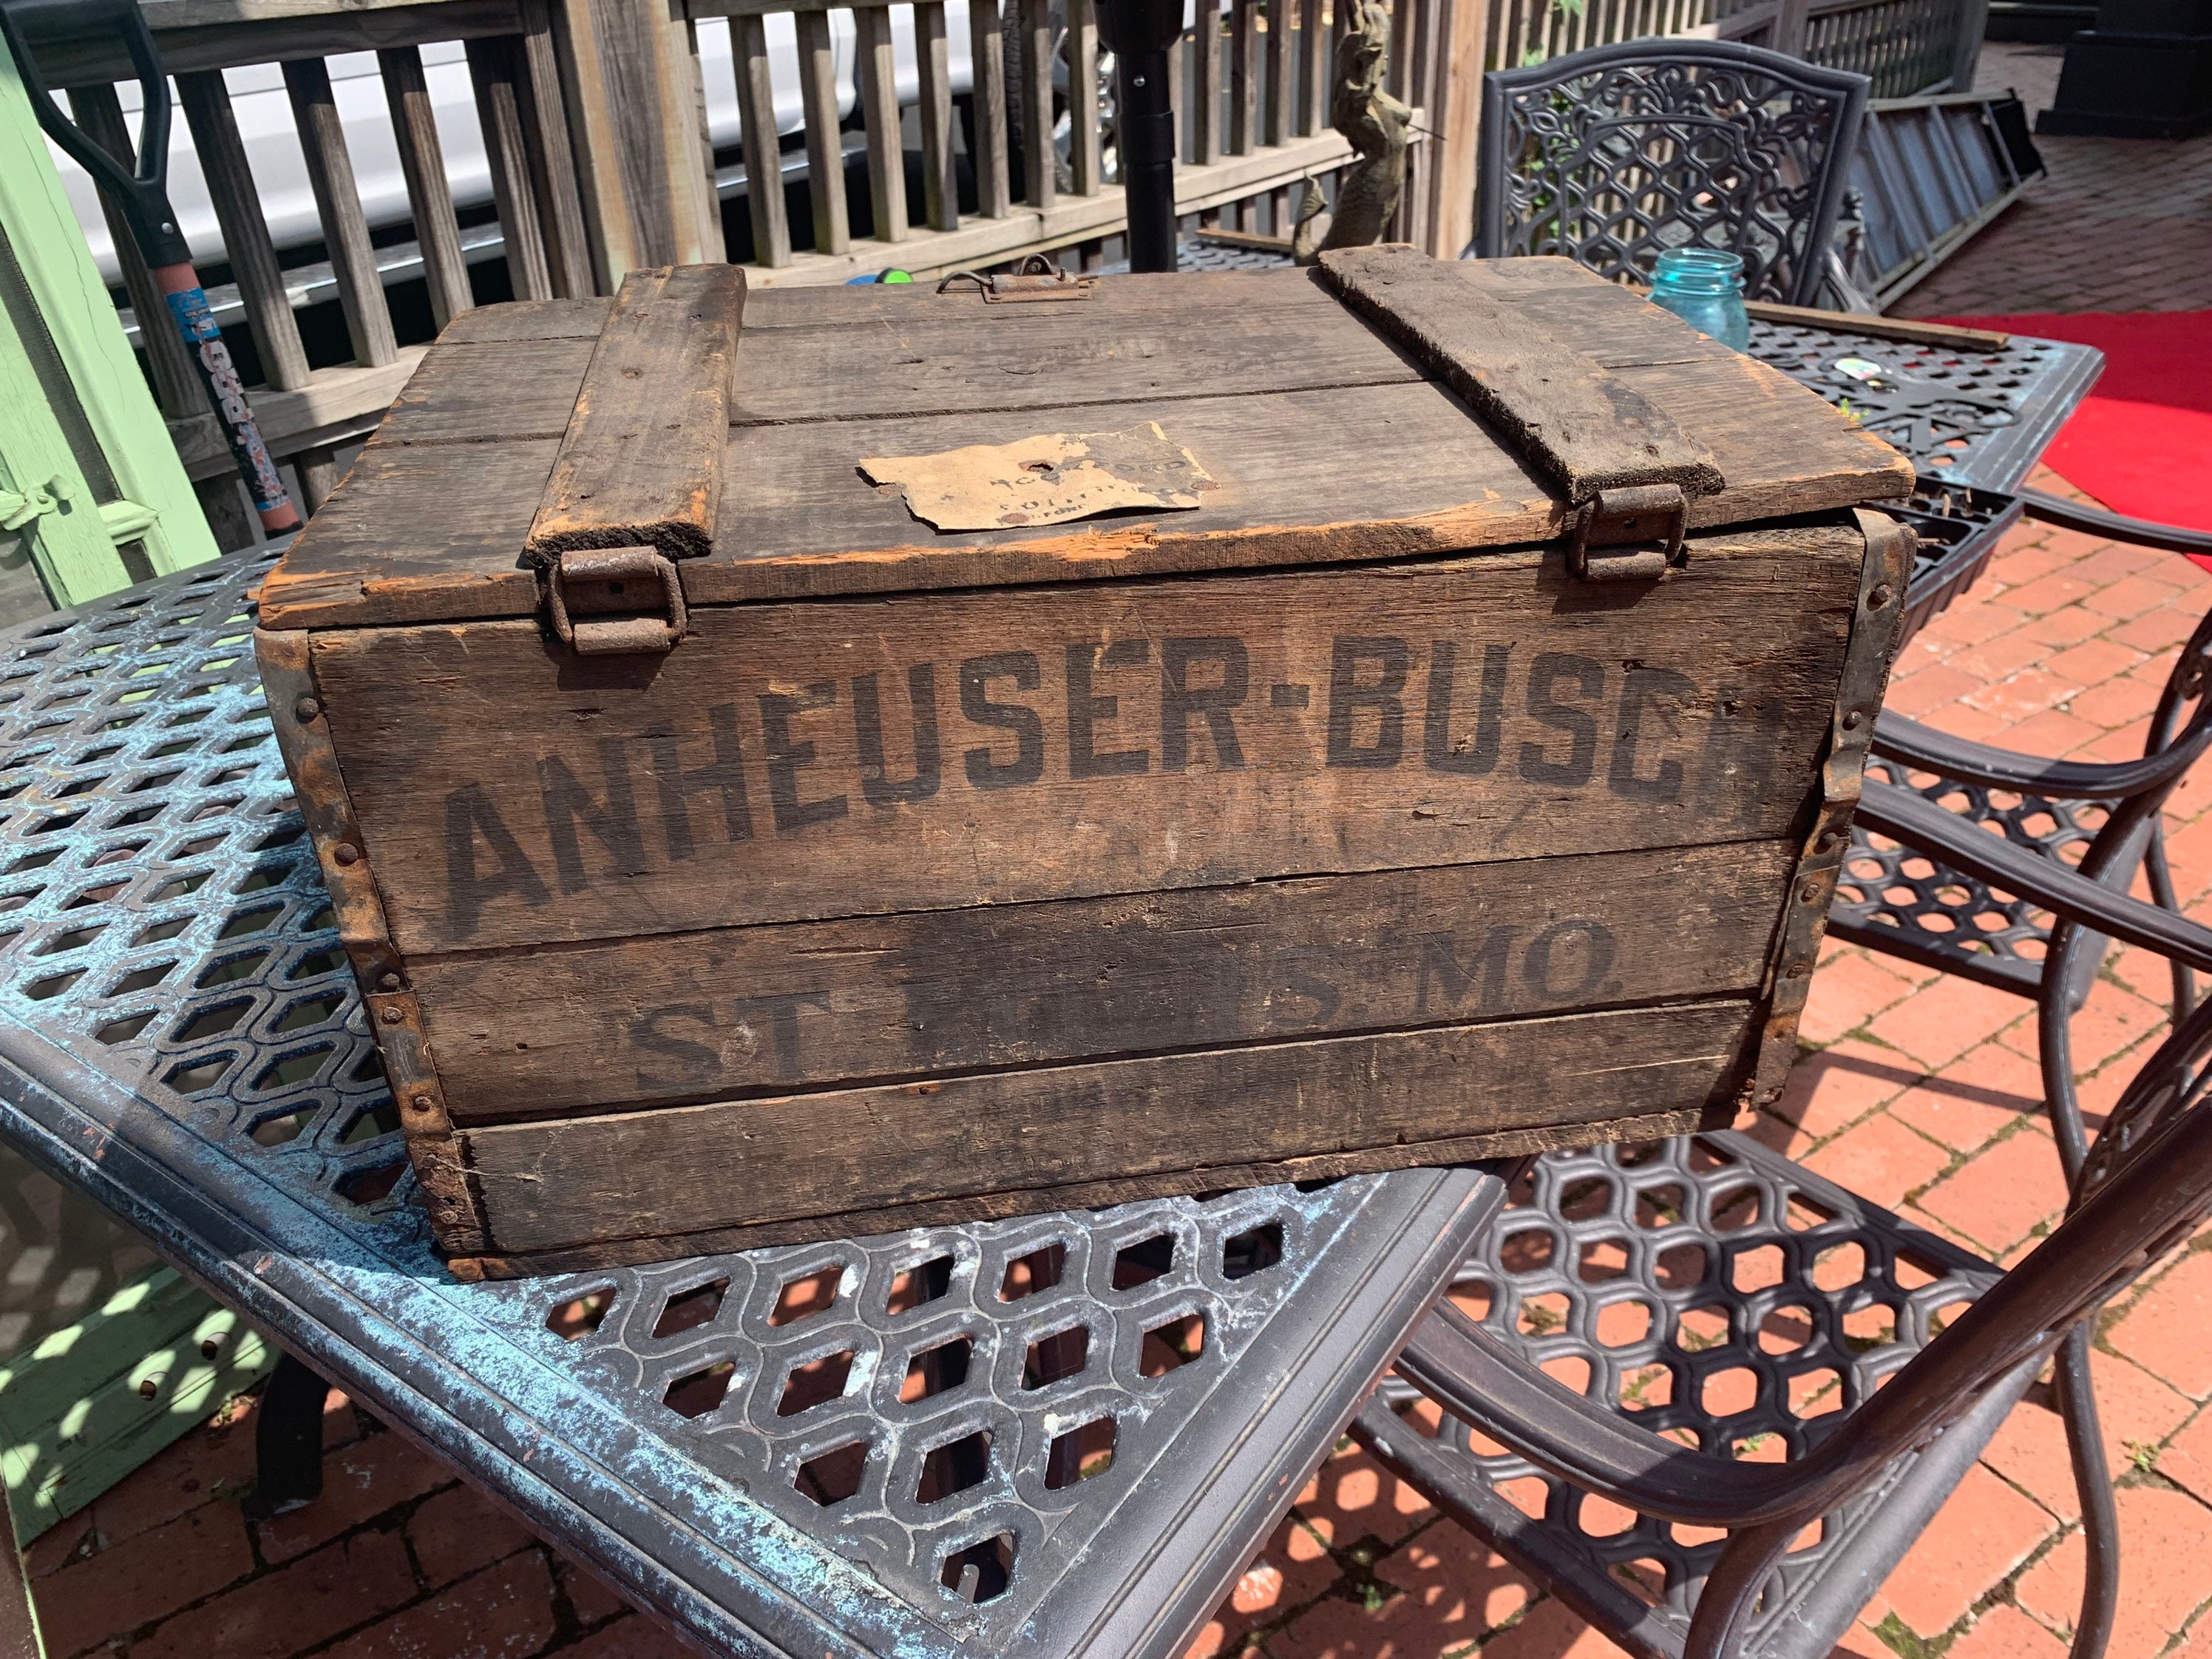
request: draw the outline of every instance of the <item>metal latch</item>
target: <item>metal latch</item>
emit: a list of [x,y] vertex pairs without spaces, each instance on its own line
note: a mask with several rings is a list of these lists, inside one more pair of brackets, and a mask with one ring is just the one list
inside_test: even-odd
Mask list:
[[688,614],[677,565],[653,546],[640,546],[562,551],[543,574],[550,624],[557,638],[581,655],[667,653],[686,635]]
[[1645,580],[1656,579],[1680,558],[1686,525],[1686,502],[1680,485],[1672,483],[1601,490],[1581,507],[1574,525],[1567,560],[1571,574],[1585,580]]
[[1091,297],[1096,288],[1096,276],[1073,275],[1060,270],[1043,255],[1026,255],[1013,274],[985,275],[973,270],[955,271],[941,281],[936,291],[942,295],[959,283],[972,283],[988,305],[1083,300]]

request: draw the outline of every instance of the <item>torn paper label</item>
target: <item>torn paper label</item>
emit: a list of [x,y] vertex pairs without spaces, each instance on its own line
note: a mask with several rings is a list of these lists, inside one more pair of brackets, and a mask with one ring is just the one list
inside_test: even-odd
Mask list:
[[1148,422],[1121,431],[1088,434],[1048,434],[1001,445],[974,446],[921,456],[865,458],[858,465],[871,482],[899,486],[914,516],[942,531],[983,530],[1054,524],[1129,508],[1192,509],[1201,505],[1197,493],[1216,486],[1189,452],[1169,439],[1157,422]]

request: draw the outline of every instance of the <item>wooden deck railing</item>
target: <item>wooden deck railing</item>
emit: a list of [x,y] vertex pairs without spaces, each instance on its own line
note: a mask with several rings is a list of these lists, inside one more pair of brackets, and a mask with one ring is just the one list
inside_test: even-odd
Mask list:
[[[636,265],[732,258],[763,285],[831,283],[896,266],[923,278],[1043,252],[1086,267],[1111,257],[1124,220],[1101,120],[1096,0],[969,0],[965,27],[972,86],[957,96],[948,6],[784,0],[141,0],[173,76],[225,246],[229,276],[266,383],[252,392],[264,435],[313,510],[336,484],[341,453],[367,434],[410,374],[428,335],[473,303],[470,260],[503,254],[508,289],[523,299],[607,293]],[[1304,178],[1329,189],[1351,151],[1328,124],[1331,64],[1352,0],[1194,0],[1194,26],[1176,52],[1179,207],[1189,223],[1285,235]],[[1614,40],[1681,32],[1711,20],[1711,0],[1385,0],[1394,21],[1390,89],[1419,112],[1395,235],[1449,258],[1470,239],[1480,71]],[[280,267],[222,71],[280,64],[343,325],[343,347],[311,351],[300,324],[298,272]],[[1721,31],[1777,14],[1811,52],[1880,58],[1893,76],[1917,76],[1980,0],[1741,0]],[[373,52],[406,185],[412,252],[371,234],[326,57]],[[170,330],[154,326],[141,337],[164,414],[223,545],[243,545],[257,534],[191,369]],[[457,216],[425,74],[424,48],[461,46],[490,176],[495,226]],[[91,40],[42,54],[48,79],[118,154],[131,146],[116,82],[131,75],[119,41]],[[799,132],[778,135],[779,69],[769,50],[772,24],[797,43]],[[166,315],[143,264],[117,234],[123,278],[138,317]],[[705,118],[710,95],[736,100],[742,143],[718,155]],[[1064,158],[1031,112],[1054,109],[1056,65],[1071,136]],[[419,274],[428,306],[411,298],[396,323],[386,283]],[[837,49],[849,27],[855,59],[841,82]],[[701,40],[726,29],[731,51],[702,54]]]

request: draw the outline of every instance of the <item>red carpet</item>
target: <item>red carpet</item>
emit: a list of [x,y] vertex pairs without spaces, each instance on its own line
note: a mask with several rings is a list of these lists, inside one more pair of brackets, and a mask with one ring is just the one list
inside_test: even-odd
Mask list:
[[2048,447],[2043,460],[2069,482],[2115,512],[2212,532],[2212,311],[2125,313],[2031,314],[1948,319],[1971,326],[2088,344],[2106,353],[2107,365],[2088,398]]

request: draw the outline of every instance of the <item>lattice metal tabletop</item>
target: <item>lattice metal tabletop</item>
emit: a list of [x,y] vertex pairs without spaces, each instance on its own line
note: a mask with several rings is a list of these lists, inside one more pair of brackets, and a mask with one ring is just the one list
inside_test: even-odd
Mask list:
[[551,1279],[461,1285],[436,1261],[400,1151],[394,1112],[271,734],[252,657],[250,591],[267,557],[240,556],[0,638],[0,1133],[139,1227],[171,1258],[327,1376],[504,1498],[534,1528],[712,1649],[750,1654],[1174,1654],[1203,1621],[1462,1258],[1501,1189],[1475,1170],[1424,1170],[1071,1212]]
[[2016,489],[2103,369],[2103,354],[2084,345],[2015,336],[2002,349],[1972,350],[1881,338],[1859,332],[1753,321],[1751,352],[1855,415],[1865,427],[1910,457],[1926,478],[2006,492]]

